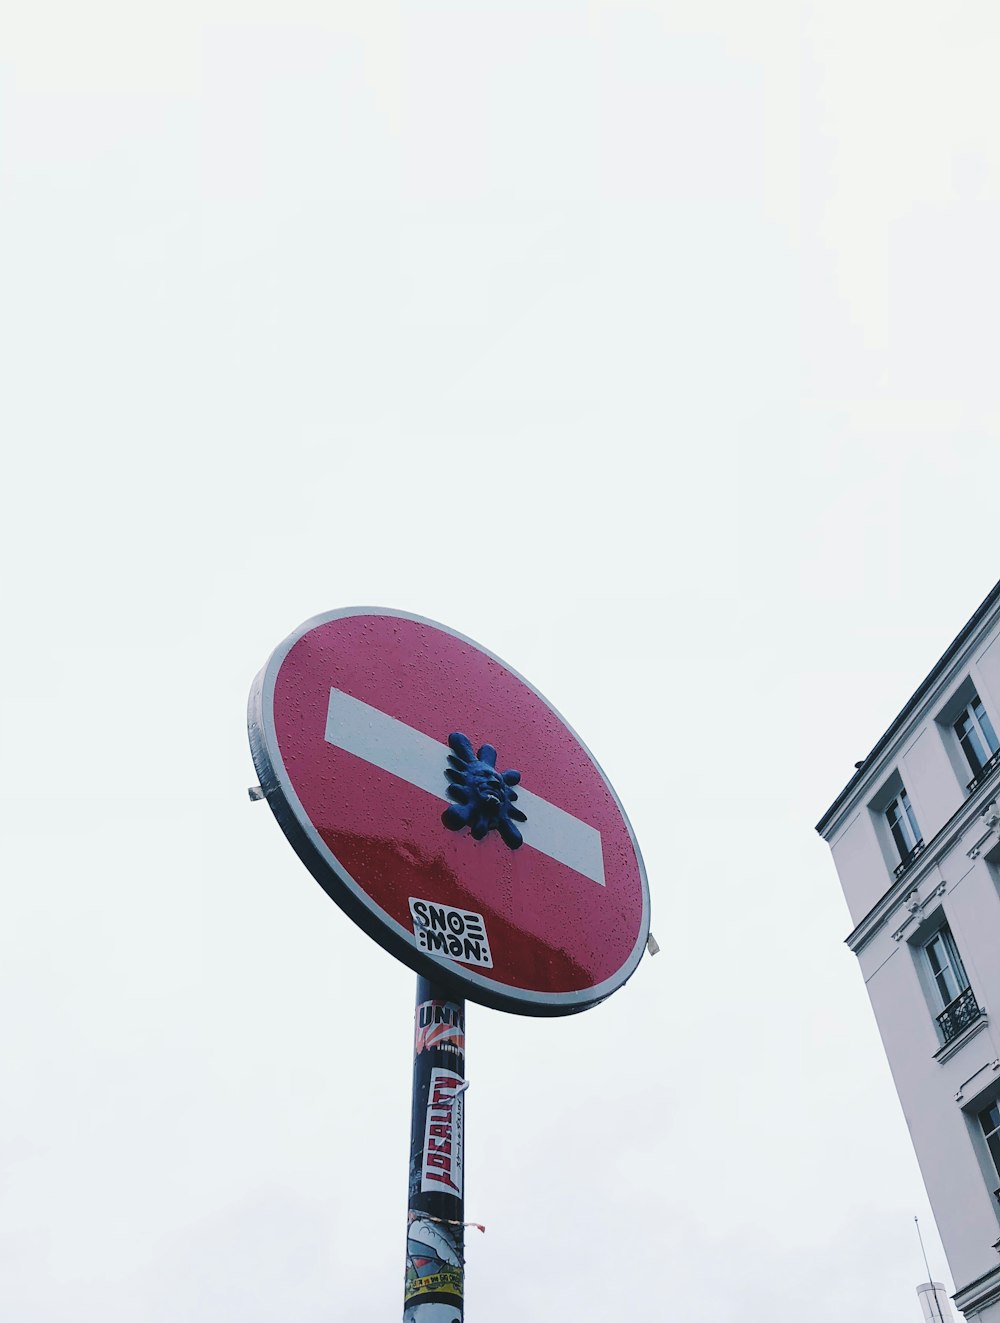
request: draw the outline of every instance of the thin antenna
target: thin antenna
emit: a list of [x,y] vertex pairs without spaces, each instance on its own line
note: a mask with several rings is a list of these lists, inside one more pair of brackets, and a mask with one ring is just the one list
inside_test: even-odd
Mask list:
[[927,1280],[931,1287],[931,1292],[936,1305],[939,1319],[944,1323],[943,1312],[937,1294],[937,1288],[930,1270],[925,1247],[919,1225],[918,1217],[915,1214],[914,1219],[927,1274]]

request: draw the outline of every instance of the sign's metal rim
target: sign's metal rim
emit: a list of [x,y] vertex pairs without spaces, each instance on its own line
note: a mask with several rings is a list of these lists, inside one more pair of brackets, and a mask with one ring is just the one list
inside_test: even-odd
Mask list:
[[[495,1009],[539,1016],[565,1015],[591,1008],[620,988],[632,976],[642,957],[648,937],[650,917],[649,889],[644,863],[631,823],[610,781],[584,741],[546,697],[508,663],[468,636],[424,616],[388,608],[362,606],[337,609],[308,619],[275,649],[252,684],[248,704],[248,732],[252,759],[264,795],[291,845],[322,888],[367,934],[413,971],[462,989],[469,998]],[[418,948],[415,937],[382,908],[352,876],[321,838],[296,794],[281,757],[273,716],[274,687],[280,667],[292,647],[306,634],[330,621],[358,616],[388,617],[413,621],[448,634],[491,658],[534,693],[552,712],[580,744],[612,796],[628,832],[639,870],[642,896],[642,913],[639,931],[633,950],[614,976],[587,989],[565,993],[527,990],[484,977],[471,969],[437,957]]]

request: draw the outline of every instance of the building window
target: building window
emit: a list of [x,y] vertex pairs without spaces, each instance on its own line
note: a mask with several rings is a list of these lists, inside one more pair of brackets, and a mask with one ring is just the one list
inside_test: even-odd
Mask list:
[[[1000,1180],[1000,1103],[995,1101],[978,1113],[978,1118],[986,1144],[990,1153],[998,1180]],[[1000,1191],[997,1191],[998,1197],[1000,1199]]]
[[992,724],[977,694],[973,693],[970,701],[962,710],[953,726],[966,759],[974,777],[967,787],[970,791],[997,765],[1000,746]]
[[945,924],[922,946],[940,1010],[937,1019],[945,1045],[981,1017],[981,1010],[970,986],[950,929]]
[[885,817],[901,861],[895,870],[895,877],[900,877],[923,850],[924,844],[919,827],[905,788],[902,788],[897,796],[890,802],[885,811]]

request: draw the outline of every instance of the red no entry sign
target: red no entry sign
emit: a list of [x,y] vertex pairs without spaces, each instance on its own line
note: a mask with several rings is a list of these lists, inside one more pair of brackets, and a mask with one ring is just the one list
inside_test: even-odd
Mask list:
[[487,650],[444,626],[402,612],[360,607],[333,612],[306,622],[275,650],[251,690],[248,719],[252,755],[264,794],[294,848],[329,895],[380,944],[416,971],[454,984],[463,995],[496,1008],[530,1014],[566,1014],[595,1005],[624,983],[641,959],[648,933],[649,909],[645,872],[630,825],[608,780],[574,731],[531,685]]

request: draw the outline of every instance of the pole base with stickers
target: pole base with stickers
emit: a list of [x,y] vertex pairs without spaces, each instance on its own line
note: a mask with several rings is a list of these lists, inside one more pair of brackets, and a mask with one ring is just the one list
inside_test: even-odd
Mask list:
[[464,999],[520,1015],[561,1016],[592,1008],[624,985],[640,963],[649,933],[649,899],[645,871],[632,828],[606,775],[570,725],[531,684],[487,649],[452,629],[409,613],[378,608],[346,608],[308,620],[276,648],[251,687],[247,730],[258,780],[250,799],[266,801],[298,856],[331,898],[382,947],[418,973],[404,1323],[464,1323]]

